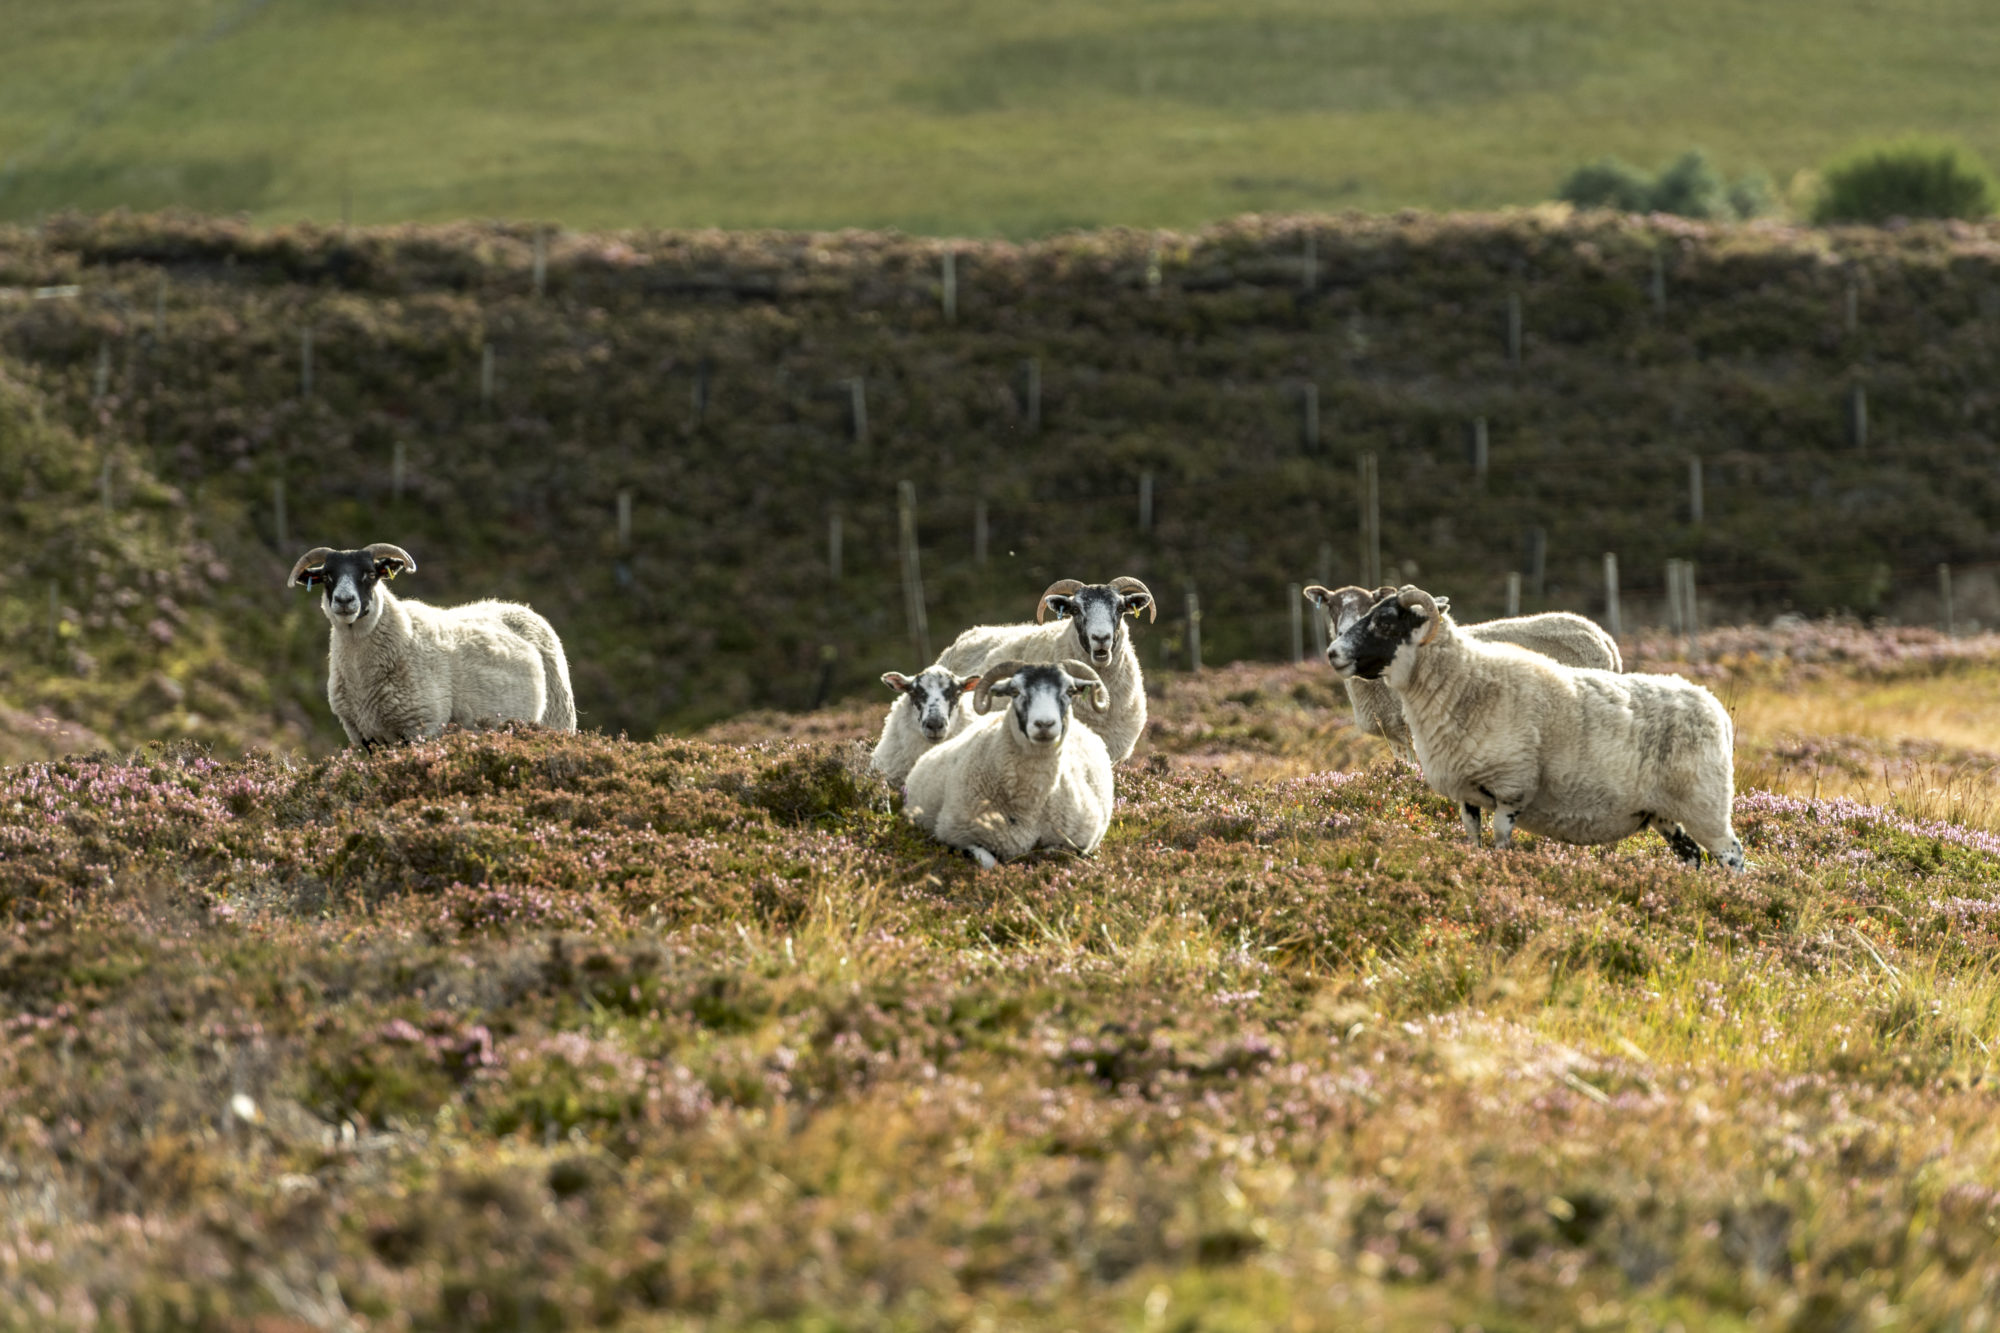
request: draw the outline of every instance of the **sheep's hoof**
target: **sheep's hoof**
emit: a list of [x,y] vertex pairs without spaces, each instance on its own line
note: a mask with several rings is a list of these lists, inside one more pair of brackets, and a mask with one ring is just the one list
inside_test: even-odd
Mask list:
[[994,868],[998,863],[997,857],[982,847],[973,846],[965,849],[967,854],[981,870],[988,870]]

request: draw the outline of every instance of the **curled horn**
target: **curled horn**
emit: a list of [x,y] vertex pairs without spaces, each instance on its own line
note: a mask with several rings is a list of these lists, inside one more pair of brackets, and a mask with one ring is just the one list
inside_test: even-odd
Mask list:
[[1081,660],[1071,659],[1062,662],[1062,670],[1077,683],[1087,683],[1092,686],[1091,701],[1094,712],[1101,714],[1108,711],[1109,703],[1108,689],[1094,669]]
[[392,577],[401,572],[415,572],[417,564],[413,557],[401,548],[390,543],[374,543],[364,548],[366,554],[378,564],[384,560],[396,560],[401,562],[402,568],[388,572],[388,577]]
[[1038,624],[1043,623],[1047,612],[1047,599],[1052,596],[1071,596],[1085,586],[1081,581],[1073,579],[1063,579],[1051,584],[1044,592],[1038,601],[1035,620]]
[[1139,579],[1128,576],[1121,576],[1111,581],[1110,587],[1122,596],[1132,593],[1142,593],[1149,599],[1147,608],[1149,623],[1157,621],[1157,599],[1150,593],[1150,589]]
[[1024,661],[1009,659],[992,664],[980,673],[974,695],[974,709],[977,714],[984,715],[990,711],[990,699],[992,689],[1029,664]]
[[303,577],[310,570],[315,570],[324,565],[325,558],[335,553],[332,548],[318,547],[309,551],[298,560],[287,579],[287,586],[312,587],[310,582],[304,581]]
[[1423,610],[1429,622],[1424,638],[1418,642],[1417,647],[1428,646],[1435,638],[1443,615],[1431,595],[1414,585],[1406,585],[1399,591],[1398,602],[1403,608]]

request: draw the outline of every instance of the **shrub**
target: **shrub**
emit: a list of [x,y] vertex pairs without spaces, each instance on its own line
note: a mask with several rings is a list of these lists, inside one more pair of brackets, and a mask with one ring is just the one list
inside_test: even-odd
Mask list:
[[1607,208],[1622,212],[1659,212],[1700,219],[1729,220],[1758,216],[1773,211],[1774,193],[1766,177],[1756,172],[1729,183],[1702,150],[1690,150],[1653,177],[1611,156],[1575,169],[1559,188],[1558,198],[1581,207]]
[[1996,193],[1993,176],[1972,152],[1952,143],[1908,140],[1854,150],[1825,169],[1823,189],[1814,210],[1815,223],[1849,222],[1878,223],[1894,217],[1979,219],[1994,212]]

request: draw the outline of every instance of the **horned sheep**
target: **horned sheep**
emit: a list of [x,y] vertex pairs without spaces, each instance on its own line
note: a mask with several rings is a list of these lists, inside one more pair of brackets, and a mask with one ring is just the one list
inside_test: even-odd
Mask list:
[[[1108,707],[1084,721],[1102,740],[1114,764],[1128,758],[1146,728],[1147,710],[1143,674],[1124,619],[1143,613],[1156,619],[1155,599],[1142,581],[1124,576],[1105,584],[1088,585],[1070,578],[1051,584],[1038,601],[1035,624],[980,626],[963,631],[939,656],[936,665],[961,676],[988,672],[989,663],[1008,659],[1034,663],[1058,663],[1070,658],[1086,658],[1106,691]],[[1052,612],[1061,619],[1047,621]]]
[[[1110,824],[1113,802],[1111,761],[1105,742],[1087,726],[1073,726],[1072,699],[1083,694],[1099,715],[1109,706],[1108,691],[1096,672],[1079,660],[1053,664],[1007,660],[990,665],[975,690],[974,709],[980,716],[960,734],[937,744],[914,763],[906,781],[904,809],[911,821],[943,842],[967,852],[983,870],[1041,847],[1067,848],[1087,855],[1095,851]],[[1012,701],[1003,712],[989,713],[994,697]]]
[[902,785],[916,761],[938,742],[960,733],[972,718],[963,697],[979,683],[979,676],[960,677],[937,665],[909,677],[891,670],[880,679],[899,695],[888,711],[879,740],[872,752],[870,766],[894,787]]
[[1329,644],[1328,659],[1341,678],[1380,679],[1393,690],[1411,729],[1414,750],[1428,784],[1459,805],[1465,829],[1477,845],[1484,810],[1493,810],[1496,847],[1508,847],[1514,826],[1577,845],[1611,843],[1652,826],[1684,860],[1698,861],[1704,848],[1733,871],[1745,869],[1744,849],[1730,826],[1733,791],[1733,725],[1727,712],[1709,690],[1678,677],[1567,667],[1514,644],[1481,641],[1462,632],[1438,600],[1411,584],[1377,603]]
[[[1552,612],[1459,625],[1460,634],[1483,641],[1513,643],[1570,666],[1623,671],[1622,657],[1615,639],[1587,618],[1567,612]],[[1400,759],[1415,763],[1410,728],[1392,690],[1382,683],[1356,677],[1345,682],[1359,731],[1383,738]],[[1385,585],[1372,591],[1351,585],[1332,591],[1316,584],[1304,589],[1304,596],[1326,610],[1331,638],[1346,630],[1374,604],[1398,594],[1399,588]],[[1449,609],[1449,600],[1438,598],[1440,609]]]
[[449,608],[394,597],[386,582],[417,567],[410,553],[385,542],[354,550],[314,549],[299,557],[287,585],[322,589],[321,608],[331,627],[328,700],[350,741],[365,747],[437,736],[446,725],[520,720],[564,731],[576,731],[576,714],[566,660],[558,635],[544,618],[520,603],[486,600]]

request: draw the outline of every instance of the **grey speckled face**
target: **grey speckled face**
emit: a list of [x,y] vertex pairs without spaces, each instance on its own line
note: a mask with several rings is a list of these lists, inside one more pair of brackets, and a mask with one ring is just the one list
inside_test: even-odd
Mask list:
[[952,713],[962,693],[962,687],[949,671],[933,666],[910,679],[904,691],[921,730],[927,739],[934,741],[943,738],[950,724]]
[[1138,613],[1151,604],[1151,597],[1143,593],[1121,593],[1109,585],[1086,585],[1070,595],[1049,595],[1045,603],[1051,611],[1069,620],[1073,626],[1080,653],[1096,666],[1108,665],[1117,646],[1121,615]]
[[1393,597],[1380,601],[1346,629],[1335,636],[1327,651],[1328,661],[1340,677],[1376,680],[1386,671],[1400,648],[1421,638],[1428,627],[1428,618],[1414,609],[1404,607]]

